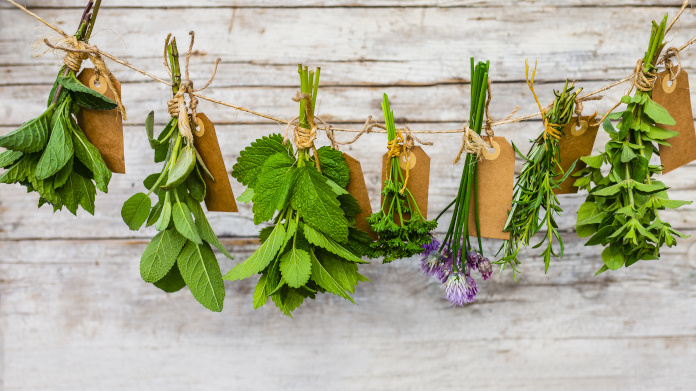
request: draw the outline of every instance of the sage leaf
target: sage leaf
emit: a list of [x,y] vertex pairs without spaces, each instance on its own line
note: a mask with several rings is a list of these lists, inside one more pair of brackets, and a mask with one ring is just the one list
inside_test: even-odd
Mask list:
[[212,311],[218,312],[222,311],[225,294],[224,286],[220,269],[214,254],[207,243],[197,244],[189,240],[177,258],[177,265],[182,277],[196,300],[205,307]]
[[144,224],[148,217],[151,207],[151,200],[145,193],[137,193],[128,199],[123,205],[121,213],[123,220],[131,230],[136,231]]
[[233,259],[232,255],[229,253],[221,243],[209,223],[200,204],[189,198],[188,204],[189,208],[195,219],[195,224],[202,239],[215,247],[230,259]]
[[196,244],[202,244],[202,240],[191,216],[191,213],[187,205],[183,202],[179,201],[172,206],[172,214],[174,223],[176,230],[188,239]]
[[166,230],[170,223],[172,214],[172,207],[171,203],[169,199],[169,193],[167,193],[164,200],[162,204],[162,209],[158,219],[155,225],[155,227],[158,231],[162,231]]
[[177,260],[179,254],[187,241],[184,237],[179,234],[176,230],[166,230],[157,234],[147,246],[141,258],[140,267],[140,273],[142,278],[145,282],[154,283],[162,279],[172,268]]
[[196,162],[195,153],[192,147],[188,146],[181,150],[181,152],[169,173],[165,186],[161,186],[163,190],[170,190],[174,189],[184,182],[195,167]]
[[163,278],[153,284],[164,292],[172,293],[180,290],[187,285],[183,279],[176,264],[174,264],[167,274]]

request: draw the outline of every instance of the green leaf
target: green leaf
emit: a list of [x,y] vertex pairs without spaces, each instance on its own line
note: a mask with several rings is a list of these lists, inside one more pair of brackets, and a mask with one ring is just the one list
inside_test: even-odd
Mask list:
[[594,276],[597,276],[602,273],[610,269],[605,265],[603,265],[602,268],[601,268],[596,272]]
[[[68,129],[67,118],[61,117],[57,122],[51,133],[49,141],[37,165],[36,174],[37,179],[45,179],[56,173],[65,166],[73,155],[73,144]],[[57,115],[61,115],[59,112]]]
[[166,230],[169,225],[171,221],[172,211],[172,205],[170,199],[170,193],[167,193],[164,200],[162,204],[162,209],[160,213],[159,217],[156,222],[155,227],[158,231],[162,231]]
[[312,263],[309,255],[306,251],[293,247],[280,258],[280,270],[284,280],[290,287],[299,288],[308,282],[311,274],[311,269]]
[[621,248],[617,248],[613,246],[609,246],[603,251],[601,255],[604,262],[607,267],[611,270],[618,270],[624,265],[625,261],[624,255]]
[[647,137],[654,140],[665,140],[679,135],[679,133],[677,132],[665,129],[655,126],[649,126],[649,130],[647,133]]
[[347,249],[342,246],[332,239],[327,237],[307,224],[304,224],[304,235],[308,242],[316,246],[323,248],[332,253],[351,262],[358,263],[367,263]]
[[172,207],[172,211],[173,219],[176,230],[188,239],[196,244],[202,244],[202,240],[191,216],[191,212],[187,205],[183,202],[176,202]]
[[67,76],[58,76],[57,81],[66,89],[72,91],[72,96],[75,101],[75,103],[84,108],[98,110],[111,110],[117,107],[116,103],[110,99],[96,91],[89,88],[81,83],[75,76],[74,72],[70,71]]
[[146,227],[149,227],[155,224],[160,218],[162,213],[163,205],[163,200],[161,197],[159,200],[151,209],[145,224]]
[[293,208],[299,211],[306,223],[322,231],[332,239],[341,243],[346,241],[348,234],[348,223],[339,202],[331,188],[327,183],[325,178],[312,166],[305,166],[298,169],[298,178],[291,197],[291,204]]
[[328,292],[335,294],[353,303],[355,303],[351,296],[347,294],[340,282],[336,280],[316,257],[312,252],[311,257],[312,262],[311,271],[311,279]]
[[238,201],[247,204],[251,202],[255,193],[253,188],[248,187],[237,199]]
[[599,169],[601,168],[604,162],[604,159],[602,155],[598,155],[594,156],[589,156],[581,157],[580,160],[585,163],[590,167],[594,168]]
[[625,163],[630,161],[636,158],[637,156],[629,146],[625,145],[622,147],[621,158],[621,162]]
[[271,220],[276,210],[280,210],[284,208],[291,190],[295,186],[298,169],[294,166],[295,162],[294,158],[283,153],[278,153],[267,159],[260,174],[258,176],[254,190],[253,202],[254,222],[256,224]]
[[234,259],[221,243],[209,223],[202,208],[199,203],[192,199],[189,199],[188,204],[190,210],[195,218],[195,224],[202,239],[215,247],[230,259]]
[[72,157],[62,169],[55,174],[52,179],[54,188],[58,189],[66,183],[70,175],[73,171],[73,163],[74,159]]
[[122,208],[121,215],[124,222],[128,225],[129,229],[136,231],[144,224],[148,217],[151,206],[151,200],[145,193],[137,193],[128,199],[124,204]]
[[190,195],[193,199],[199,202],[203,202],[205,198],[206,194],[206,185],[201,175],[199,170],[197,168],[192,171],[188,177],[185,182]]
[[255,288],[253,296],[253,306],[255,310],[261,307],[266,303],[269,296],[267,292],[268,288],[268,274],[263,274],[260,278]]
[[169,173],[166,184],[161,188],[165,190],[171,190],[177,187],[186,180],[191,172],[195,167],[196,159],[194,150],[192,146],[187,146],[181,150],[181,152]]
[[232,176],[245,186],[253,188],[264,164],[268,158],[278,153],[282,153],[288,156],[292,156],[292,147],[288,144],[287,146],[283,145],[283,137],[279,134],[274,134],[257,140],[243,151],[241,151],[240,156],[233,167]]
[[649,117],[656,123],[664,125],[675,125],[677,121],[675,121],[667,110],[649,98],[643,107],[645,114]]
[[650,184],[638,183],[637,181],[634,185],[635,189],[645,194],[651,194],[659,192],[669,188],[662,182],[655,181]]
[[24,156],[24,152],[8,150],[7,151],[0,153],[0,168],[6,168],[15,163],[23,156]]
[[112,172],[108,168],[97,148],[90,142],[79,127],[75,126],[72,133],[72,139],[74,146],[75,154],[80,161],[93,173],[95,182],[98,189],[105,193],[108,192],[108,185],[112,176]]
[[332,180],[341,187],[345,189],[347,187],[350,180],[350,171],[343,155],[340,151],[334,149],[328,146],[325,146],[318,149],[317,152],[319,157],[321,172],[323,175]]
[[592,192],[591,195],[596,196],[612,196],[618,193],[622,189],[626,187],[627,183],[627,182],[624,181],[597,191]]
[[220,269],[214,254],[210,247],[207,243],[197,244],[189,240],[177,258],[177,265],[182,276],[194,297],[200,303],[205,307],[212,311],[218,312],[222,311],[225,294],[224,286]]
[[180,235],[177,231],[172,229],[157,233],[145,249],[140,261],[140,273],[142,278],[145,282],[154,283],[164,278],[174,265],[179,254],[187,241],[184,237]]
[[30,175],[33,176],[39,159],[40,159],[40,153],[33,153],[31,154],[27,154],[20,158],[16,163],[9,167],[7,171],[0,176],[0,183],[17,183],[26,180]]
[[145,123],[146,132],[151,148],[155,149],[155,148],[159,147],[162,143],[158,140],[154,138],[154,111],[151,111],[146,118]]
[[53,107],[50,107],[38,117],[25,123],[19,128],[5,135],[0,137],[0,147],[6,148],[10,150],[18,151],[27,153],[38,152],[42,150],[48,141],[50,125],[50,120],[54,112]]
[[182,277],[178,268],[175,264],[164,277],[158,281],[154,283],[155,286],[165,292],[172,293],[181,290],[186,284]]
[[85,210],[94,215],[94,195],[97,193],[91,181],[85,178],[75,171],[72,171],[69,176],[65,184],[58,191],[59,194],[63,203],[71,213],[76,214],[76,212],[78,205],[82,205]]
[[688,205],[692,203],[692,201],[688,201],[668,200],[662,199],[661,201],[660,199],[660,204],[664,207],[668,209],[676,209],[684,205]]
[[576,233],[579,238],[583,238],[591,236],[597,232],[597,225],[592,224],[594,225],[580,225],[576,226]]
[[224,279],[233,281],[247,278],[265,269],[276,256],[281,248],[286,242],[286,233],[284,228],[281,224],[277,224],[270,235],[256,251],[245,261],[237,265],[224,276]]

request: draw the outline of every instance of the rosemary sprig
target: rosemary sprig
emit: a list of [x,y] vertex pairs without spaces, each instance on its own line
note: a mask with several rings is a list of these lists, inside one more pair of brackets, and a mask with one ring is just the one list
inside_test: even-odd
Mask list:
[[[667,110],[652,100],[652,88],[636,81],[640,89],[632,96],[624,96],[621,101],[627,105],[625,111],[610,115],[603,125],[611,139],[605,146],[605,151],[596,156],[581,158],[588,166],[576,174],[579,178],[574,185],[589,190],[589,195],[578,211],[577,233],[579,237],[591,237],[585,246],[601,245],[606,247],[602,253],[603,265],[596,274],[632,265],[641,260],[655,260],[660,258],[660,250],[663,245],[670,247],[676,245],[675,236],[683,238],[687,236],[671,228],[670,224],[660,219],[659,210],[674,209],[692,202],[670,200],[667,193],[668,188],[664,183],[654,180],[653,175],[662,171],[662,166],[650,164],[651,157],[660,153],[657,144],[670,145],[665,141],[678,133],[661,128],[657,124],[672,125],[676,123]],[[657,71],[657,60],[662,49],[667,19],[666,14],[659,26],[654,20],[648,49],[643,60],[643,74],[648,81],[653,81]],[[602,173],[602,166],[608,163],[611,167],[607,176]],[[615,128],[609,119],[622,119]]]
[[[560,216],[562,210],[555,192],[573,171],[575,163],[566,172],[562,169],[559,143],[564,134],[564,128],[572,119],[575,100],[581,89],[575,91],[574,83],[566,82],[562,91],[554,91],[555,98],[552,107],[544,114],[544,131],[537,137],[526,157],[513,143],[513,147],[519,156],[525,160],[522,170],[515,185],[512,207],[504,229],[511,234],[510,239],[505,241],[501,247],[504,257],[495,263],[501,264],[501,272],[509,265],[516,279],[517,266],[521,263],[518,258],[520,250],[530,245],[530,239],[545,227],[546,233],[541,241],[534,248],[547,244],[543,254],[546,273],[549,267],[551,256],[562,258],[564,251],[563,242],[558,230],[554,215]],[[528,81],[529,88],[537,99],[533,86],[534,74]],[[553,237],[558,241],[559,252],[553,251]]]
[[[388,263],[397,259],[410,257],[423,251],[423,245],[429,244],[432,238],[429,232],[437,227],[436,220],[427,220],[422,214],[411,191],[405,185],[405,179],[399,163],[399,156],[391,156],[389,163],[389,174],[382,189],[383,199],[381,209],[367,218],[368,222],[380,238],[371,245],[377,255],[384,257],[383,262]],[[387,94],[384,93],[382,105],[388,137],[390,144],[394,144],[400,135],[396,129],[393,115]]]

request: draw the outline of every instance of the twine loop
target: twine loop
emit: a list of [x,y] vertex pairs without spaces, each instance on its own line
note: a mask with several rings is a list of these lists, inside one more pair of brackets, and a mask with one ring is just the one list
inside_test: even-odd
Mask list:
[[645,68],[643,59],[639,59],[636,64],[636,66],[634,69],[634,78],[633,82],[635,87],[639,90],[645,92],[649,92],[653,90],[655,82],[657,78],[657,73],[654,71],[647,71]]
[[[679,56],[679,49],[675,47],[670,47],[665,51],[664,58],[663,56],[666,69],[670,72],[670,81],[674,81],[678,76],[682,70],[680,57]],[[672,57],[676,57],[677,65],[675,66],[672,61]],[[676,69],[676,72],[673,70]]]
[[69,36],[61,32],[63,36],[59,39],[57,44],[52,44],[48,38],[44,38],[43,41],[47,46],[53,49],[65,52],[65,56],[63,61],[66,67],[75,72],[79,72],[83,61],[88,59],[93,63],[97,76],[104,76],[108,87],[114,95],[114,100],[117,105],[120,114],[123,120],[127,120],[126,110],[121,101],[120,95],[113,82],[111,73],[101,56],[99,49],[95,46],[83,41],[79,40],[74,36]]

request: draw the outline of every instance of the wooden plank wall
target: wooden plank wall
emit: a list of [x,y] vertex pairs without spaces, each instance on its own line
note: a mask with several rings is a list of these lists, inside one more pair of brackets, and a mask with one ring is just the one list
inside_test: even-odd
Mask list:
[[[121,205],[155,169],[142,124],[148,111],[155,110],[158,125],[165,123],[168,89],[120,66],[111,67],[123,83],[123,99],[129,111],[125,142],[128,175],[115,175],[108,194],[98,194],[96,216],[36,209],[37,195],[25,193],[19,186],[0,185],[0,373],[5,390],[352,390],[689,390],[696,381],[696,239],[687,239],[665,251],[662,260],[592,277],[601,264],[598,248],[586,248],[574,234],[573,219],[584,195],[563,196],[564,217],[559,222],[567,247],[564,261],[555,261],[546,276],[537,251],[528,251],[519,283],[506,273],[482,285],[477,303],[455,310],[444,300],[442,289],[419,273],[417,258],[382,265],[377,261],[363,268],[372,282],[358,286],[355,305],[328,295],[306,303],[292,320],[270,307],[254,311],[250,302],[255,280],[227,284],[225,308],[221,314],[206,311],[185,291],[168,295],[139,280],[139,258],[153,231],[130,232],[120,219]],[[678,10],[680,0],[528,0],[522,1],[482,0],[301,0],[290,2],[279,0],[105,0],[92,43],[158,75],[166,76],[160,56],[167,32],[174,33],[183,49],[189,29],[198,32],[190,76],[199,87],[207,80],[216,56],[223,59],[217,78],[206,94],[266,113],[293,118],[298,106],[290,99],[298,89],[297,62],[323,67],[318,114],[335,124],[359,126],[369,114],[380,118],[381,92],[390,94],[398,123],[408,123],[412,129],[457,128],[468,115],[469,57],[491,60],[493,115],[501,119],[518,104],[524,114],[536,109],[524,82],[524,59],[539,60],[538,92],[545,103],[568,77],[589,91],[629,74],[646,47],[651,21]],[[0,135],[40,113],[61,59],[50,54],[34,59],[31,43],[47,32],[36,21],[4,2],[0,4]],[[199,108],[215,122],[228,169],[252,139],[283,128],[248,115],[203,102]],[[461,167],[450,164],[460,145],[460,135],[424,137],[436,144],[426,149],[432,158],[430,201],[432,218],[456,193]],[[254,251],[256,232],[250,208],[243,205],[239,214],[209,214],[212,225],[239,261]],[[379,158],[385,147],[384,135],[368,135],[345,150],[362,161],[374,209],[379,201]],[[73,30],[84,0],[27,0],[22,3],[67,31]],[[696,164],[664,176],[674,199],[696,200]],[[496,128],[496,133],[522,145],[541,131],[539,121]],[[666,220],[687,233],[696,234],[696,205],[664,213]],[[689,8],[668,38],[678,46],[696,35],[696,14]],[[586,111],[608,109],[622,95],[623,87],[607,92],[605,101],[586,103]],[[684,68],[696,75],[696,47],[681,55]],[[486,250],[493,254],[500,242],[487,241]],[[223,272],[235,263],[220,257]],[[595,147],[600,148],[607,139],[602,134]],[[233,180],[236,195],[244,189]]]

